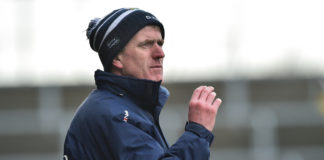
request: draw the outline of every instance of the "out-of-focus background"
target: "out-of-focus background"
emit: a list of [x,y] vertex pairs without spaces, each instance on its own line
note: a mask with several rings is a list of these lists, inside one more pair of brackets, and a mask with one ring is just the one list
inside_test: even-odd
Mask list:
[[95,88],[93,78],[94,70],[102,68],[97,54],[90,49],[85,33],[88,23],[92,18],[104,16],[115,9],[123,7],[137,7],[151,12],[163,22],[166,31],[165,46],[165,86],[171,91],[171,96],[160,117],[163,130],[170,144],[174,143],[183,132],[188,110],[187,105],[193,90],[200,85],[213,85],[223,102],[217,118],[214,132],[215,138],[211,148],[211,159],[224,160],[324,160],[324,154],[324,9],[324,2],[320,0],[182,0],[175,1],[125,0],[1,0],[0,5],[0,160],[29,160],[62,159],[63,144],[66,132],[74,113],[78,106],[91,90]]

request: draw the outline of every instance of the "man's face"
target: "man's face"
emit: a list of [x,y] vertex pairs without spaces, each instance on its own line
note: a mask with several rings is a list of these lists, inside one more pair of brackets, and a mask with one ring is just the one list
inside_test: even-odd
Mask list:
[[129,76],[142,79],[146,79],[155,81],[159,81],[163,79],[163,59],[165,55],[162,49],[163,41],[160,31],[160,28],[156,26],[146,26],[136,33],[134,37],[130,40],[121,53],[117,55],[117,59],[119,60],[121,65],[120,69],[121,71],[121,75],[125,76]]

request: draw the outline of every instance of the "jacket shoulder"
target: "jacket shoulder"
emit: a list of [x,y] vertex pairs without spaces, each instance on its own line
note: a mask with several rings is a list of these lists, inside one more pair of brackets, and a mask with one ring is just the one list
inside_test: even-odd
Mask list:
[[108,91],[102,90],[94,90],[84,101],[79,107],[78,112],[77,110],[77,115],[80,114],[86,117],[88,117],[92,119],[92,120],[100,117],[101,116],[114,116],[118,113],[123,110],[124,106],[123,103],[124,103],[119,96],[112,93]]

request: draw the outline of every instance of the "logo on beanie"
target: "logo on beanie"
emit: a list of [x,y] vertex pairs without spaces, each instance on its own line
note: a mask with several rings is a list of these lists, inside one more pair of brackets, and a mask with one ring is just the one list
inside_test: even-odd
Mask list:
[[147,15],[146,18],[148,20],[152,19],[157,20],[157,18],[156,17]]
[[114,38],[108,42],[107,45],[110,49],[111,48],[116,45],[118,45],[120,41],[119,38]]

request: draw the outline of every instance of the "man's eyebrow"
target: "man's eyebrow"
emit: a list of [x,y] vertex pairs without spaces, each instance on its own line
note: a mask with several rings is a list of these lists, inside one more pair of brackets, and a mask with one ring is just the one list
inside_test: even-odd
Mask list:
[[156,42],[155,41],[155,40],[150,39],[146,39],[144,40],[139,42],[139,44],[152,43]]
[[154,42],[159,43],[164,43],[164,40],[162,39],[146,39],[144,40],[138,43],[141,43],[139,44],[144,43],[156,43]]
[[164,43],[164,39],[160,39],[156,41],[159,42],[163,44]]

